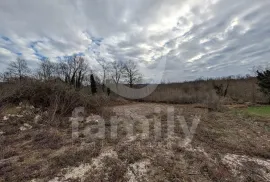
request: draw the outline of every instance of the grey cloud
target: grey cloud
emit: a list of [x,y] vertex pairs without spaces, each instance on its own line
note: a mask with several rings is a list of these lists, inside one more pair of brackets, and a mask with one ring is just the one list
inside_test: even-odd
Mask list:
[[[34,67],[38,64],[36,52],[29,46],[32,42],[39,41],[35,46],[37,52],[54,60],[58,56],[63,56],[81,52],[92,62],[100,55],[108,60],[123,60],[132,59],[140,62],[141,69],[145,77],[155,79],[155,75],[164,73],[166,80],[177,81],[193,79],[204,76],[223,76],[237,74],[246,74],[252,66],[266,64],[270,55],[270,2],[266,0],[255,1],[251,0],[213,0],[205,1],[187,0],[183,1],[175,0],[139,0],[135,1],[131,0],[124,1],[120,0],[111,1],[107,0],[92,1],[82,0],[74,1],[70,0],[62,1],[11,0],[0,2],[0,34],[9,38],[12,42],[0,40],[0,48],[9,50],[0,50],[0,61],[1,71],[12,60],[16,58],[18,52],[28,59],[30,64]],[[156,67],[164,57],[167,61],[166,70]],[[92,41],[101,38],[100,45]]]

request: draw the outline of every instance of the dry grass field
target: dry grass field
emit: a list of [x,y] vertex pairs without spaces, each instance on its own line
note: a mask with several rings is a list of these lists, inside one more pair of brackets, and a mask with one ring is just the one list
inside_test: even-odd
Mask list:
[[204,103],[206,99],[211,93],[214,89],[214,85],[223,86],[223,91],[228,87],[226,96],[227,104],[243,104],[246,102],[255,103],[253,104],[260,103],[267,103],[265,96],[261,93],[259,88],[257,84],[257,79],[253,77],[241,78],[232,78],[223,78],[212,80],[200,80],[191,82],[177,83],[159,84],[156,90],[151,94],[147,97],[141,99],[141,101],[154,102],[172,103],[185,104],[200,103]]
[[270,0],[0,0],[0,182],[270,182]]
[[[228,97],[233,95],[232,89],[239,84],[232,85],[227,98],[222,98],[211,92],[207,93],[208,97],[200,102],[184,103],[180,102],[162,103],[159,99],[155,103],[127,101],[118,97],[102,95],[91,96],[57,84],[47,84],[29,83],[18,88],[11,86],[2,87],[0,115],[0,141],[1,145],[0,156],[0,181],[27,181],[38,182],[49,181],[53,182],[62,181],[128,181],[132,182],[139,181],[241,181],[270,181],[270,118],[268,114],[268,107],[248,106],[249,99],[238,102]],[[85,106],[85,113],[80,116],[82,118],[77,126],[78,130],[74,139],[71,116],[72,109],[80,106]],[[98,123],[105,121],[104,138],[96,138],[87,136],[84,128],[100,129]],[[185,118],[187,130],[192,133],[192,137],[187,140],[185,126],[180,122],[169,123],[172,118],[176,122],[179,117]],[[192,132],[195,117],[199,117],[199,122]],[[113,138],[111,134],[114,128],[117,128],[117,136]],[[173,134],[169,134],[169,128],[173,128]],[[177,92],[177,88],[172,88],[172,92]],[[173,110],[173,114],[169,114],[168,109]],[[148,123],[149,130],[146,130],[146,123]],[[160,130],[160,136],[155,132]],[[131,126],[132,132],[127,129]],[[162,99],[168,98],[162,97],[155,97]],[[157,90],[156,94],[161,92]]]

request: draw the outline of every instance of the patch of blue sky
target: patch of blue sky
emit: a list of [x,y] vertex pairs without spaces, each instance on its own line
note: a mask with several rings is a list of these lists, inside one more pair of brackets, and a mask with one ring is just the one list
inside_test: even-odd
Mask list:
[[82,52],[77,52],[79,53],[75,53],[71,55],[59,56],[56,57],[56,59],[60,61],[64,60],[69,59],[75,56],[84,56],[86,55]]
[[47,59],[47,57],[39,53],[35,53],[33,54],[39,58],[37,59],[43,60]]
[[84,56],[86,55],[82,52],[78,52],[80,53],[76,53],[73,55],[80,56]]
[[7,37],[3,35],[0,35],[1,39],[2,39],[7,42],[11,42],[9,43],[13,42]]
[[92,35],[91,32],[90,32],[87,30],[83,31],[84,35],[85,34],[87,38],[92,40],[93,43],[99,46],[100,46],[102,42],[104,39],[103,38],[99,38]]
[[38,59],[42,60],[47,59],[47,57],[39,52],[36,48],[35,46],[39,43],[43,43],[43,41],[34,41],[30,43],[29,46],[30,48],[34,50],[35,54],[34,52],[35,57],[36,55]]
[[0,34],[0,46],[5,49],[13,53],[14,54],[19,55],[17,56],[21,56],[22,54],[17,48],[16,50],[16,46],[12,40],[6,36]]
[[100,46],[103,40],[103,38],[99,38],[91,37],[91,39],[93,42],[94,43],[98,46]]

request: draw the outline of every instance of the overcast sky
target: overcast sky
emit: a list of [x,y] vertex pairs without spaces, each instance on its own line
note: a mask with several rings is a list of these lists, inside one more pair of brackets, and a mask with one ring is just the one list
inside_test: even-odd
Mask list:
[[[52,62],[74,54],[84,55],[92,66],[97,65],[96,58],[101,57],[109,61],[116,60],[132,60],[137,61],[145,78],[156,80],[158,75],[164,75],[163,80],[174,81],[192,80],[201,77],[211,77],[243,74],[248,74],[253,66],[266,65],[270,60],[270,0],[265,0],[41,0],[0,0],[0,71],[4,70],[10,61],[14,60],[19,56],[24,57],[32,68],[36,68],[41,58],[48,57]],[[155,67],[165,59],[166,67]]]

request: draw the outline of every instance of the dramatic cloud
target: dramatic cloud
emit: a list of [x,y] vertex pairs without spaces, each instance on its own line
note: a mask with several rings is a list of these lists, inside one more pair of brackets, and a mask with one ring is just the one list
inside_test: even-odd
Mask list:
[[[239,74],[247,74],[253,66],[267,64],[270,57],[270,1],[266,0],[173,0],[70,0],[61,1],[49,0],[44,1],[28,0],[23,1],[17,0],[0,1],[0,71],[4,70],[10,61],[14,60],[19,56],[26,58],[32,68],[36,68],[41,58],[48,57],[54,62],[65,56],[76,54],[84,55],[91,65],[97,65],[96,58],[102,57],[109,61],[114,60],[134,60],[138,62],[146,79],[157,80],[157,75],[164,75],[163,80],[177,81],[190,80],[202,77],[208,77],[225,76]],[[167,61],[165,71],[162,66],[156,67],[159,63],[163,63],[165,59]]]

